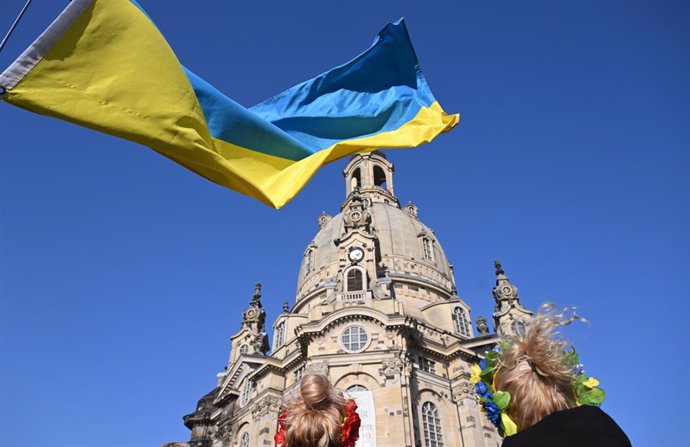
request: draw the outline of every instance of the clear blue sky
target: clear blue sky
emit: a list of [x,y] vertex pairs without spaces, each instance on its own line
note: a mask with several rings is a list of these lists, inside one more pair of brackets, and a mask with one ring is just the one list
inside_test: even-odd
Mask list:
[[[185,64],[247,107],[347,60],[367,48],[380,28],[404,15],[433,93],[447,111],[464,114],[457,129],[420,149],[387,152],[396,167],[396,191],[402,202],[415,201],[423,221],[434,229],[455,268],[460,295],[473,307],[473,317],[492,314],[493,259],[500,259],[525,304],[533,309],[546,300],[577,307],[592,323],[567,330],[587,366],[609,393],[604,407],[628,433],[635,446],[684,446],[686,416],[689,330],[687,325],[690,167],[689,123],[690,6],[684,1],[549,1],[333,2],[296,0],[291,2],[141,1]],[[303,250],[317,231],[317,216],[323,210],[335,215],[343,198],[342,161],[325,167],[293,202],[279,212],[202,179],[144,147],[0,103],[0,413],[2,446],[152,446],[189,437],[180,417],[193,410],[197,399],[212,388],[229,355],[229,336],[237,330],[256,281],[264,283],[264,302],[271,322],[286,298],[293,302],[298,267]],[[6,67],[58,13],[66,2],[35,2],[0,59]],[[0,28],[5,31],[24,0],[4,0]]]

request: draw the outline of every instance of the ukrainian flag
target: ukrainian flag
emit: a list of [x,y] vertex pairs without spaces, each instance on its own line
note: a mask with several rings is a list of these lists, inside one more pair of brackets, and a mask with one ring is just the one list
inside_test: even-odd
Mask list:
[[403,20],[390,24],[381,31],[373,46],[353,60],[283,92],[249,109],[238,104],[181,65],[162,35],[136,2],[128,0],[74,0],[33,44],[0,76],[0,91],[5,102],[39,113],[52,116],[145,145],[208,179],[277,208],[289,202],[323,164],[350,154],[381,148],[413,147],[429,141],[458,124],[458,115],[447,115],[432,95],[423,75]]

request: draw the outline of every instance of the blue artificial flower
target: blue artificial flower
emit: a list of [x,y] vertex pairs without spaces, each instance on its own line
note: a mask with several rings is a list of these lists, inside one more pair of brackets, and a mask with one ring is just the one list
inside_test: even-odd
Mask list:
[[475,389],[476,393],[483,397],[487,399],[492,399],[493,397],[492,393],[489,390],[487,386],[484,382],[479,382],[475,385]]
[[486,414],[489,419],[497,428],[501,429],[501,424],[502,426],[500,414],[501,413],[499,407],[493,401],[489,401],[484,403],[484,407]]
[[584,374],[585,371],[584,366],[582,363],[578,363],[577,365],[573,367],[573,371],[572,371],[574,375]]
[[479,364],[481,369],[483,370],[487,368],[487,363],[486,359],[482,359]]

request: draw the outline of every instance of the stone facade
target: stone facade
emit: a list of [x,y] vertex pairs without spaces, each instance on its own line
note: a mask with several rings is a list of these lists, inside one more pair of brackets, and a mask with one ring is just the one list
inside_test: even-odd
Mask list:
[[[345,391],[368,390],[374,404],[376,445],[382,447],[498,446],[502,442],[493,426],[481,411],[470,380],[470,365],[479,361],[481,354],[498,340],[489,330],[485,317],[477,318],[477,335],[471,323],[469,305],[458,295],[451,265],[433,231],[419,220],[419,210],[412,202],[402,208],[393,190],[393,166],[380,152],[354,156],[344,170],[346,199],[337,215],[321,214],[318,219],[318,233],[303,252],[294,307],[286,304],[274,323],[271,353],[265,329],[265,312],[261,304],[261,289],[259,284],[244,314],[241,330],[231,337],[231,352],[227,368],[218,375],[217,387],[199,400],[196,410],[183,419],[191,431],[192,447],[273,446],[281,402],[293,392],[304,372],[320,372],[328,375],[337,388]],[[516,291],[497,262],[494,328],[500,335],[522,330],[521,324],[532,314],[521,306]]]

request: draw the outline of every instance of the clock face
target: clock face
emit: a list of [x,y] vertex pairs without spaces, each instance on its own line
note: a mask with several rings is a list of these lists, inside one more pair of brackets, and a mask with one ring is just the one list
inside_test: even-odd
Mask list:
[[362,248],[357,247],[350,250],[348,256],[351,261],[356,262],[362,260],[364,256],[364,252]]
[[256,310],[254,309],[249,309],[246,314],[248,318],[254,318],[256,315]]

